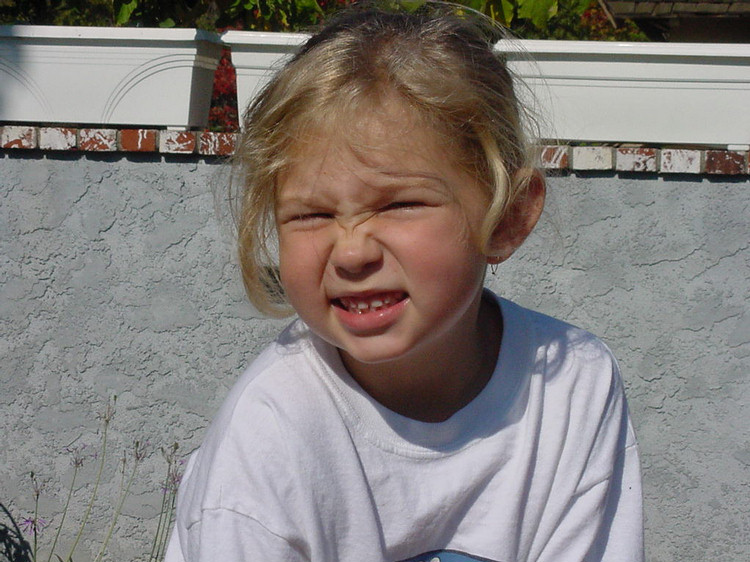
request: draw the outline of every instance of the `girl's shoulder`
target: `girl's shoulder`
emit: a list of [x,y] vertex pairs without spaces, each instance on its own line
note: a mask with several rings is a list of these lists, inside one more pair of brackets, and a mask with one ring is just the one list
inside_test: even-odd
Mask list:
[[[302,458],[308,449],[314,450],[325,445],[327,431],[336,421],[331,407],[331,399],[318,371],[324,367],[303,322],[295,321],[258,355],[236,382],[208,428],[201,446],[192,454],[185,494],[200,508],[234,505],[242,512],[254,511],[257,507],[241,489],[255,479],[277,482],[282,488],[291,474],[284,467],[292,467],[306,460]],[[237,487],[230,496],[220,490],[228,481]],[[197,520],[201,516],[197,511],[190,516]],[[242,498],[242,510],[237,503]]]
[[[501,360],[506,365],[517,365],[525,362],[519,369],[522,377],[520,406],[526,411],[542,411],[547,419],[566,420],[567,436],[574,435],[577,443],[593,443],[608,431],[612,439],[619,440],[618,450],[635,444],[635,437],[629,423],[624,387],[618,363],[608,345],[591,333],[569,323],[501,299],[501,307],[508,331],[503,338],[503,343],[509,342],[511,348],[501,349]],[[547,435],[555,433],[548,430]]]
[[284,329],[250,364],[237,380],[228,394],[212,424],[224,428],[233,424],[248,424],[248,416],[260,416],[266,409],[280,412],[296,410],[295,403],[308,403],[322,390],[315,372],[319,367],[319,361],[308,328],[300,320],[295,320]]
[[556,397],[566,400],[592,400],[595,395],[606,399],[623,394],[623,387],[618,363],[608,345],[592,333],[567,322],[542,313],[525,308],[504,299],[498,299],[503,314],[504,328],[503,340],[499,362],[507,368],[518,369],[519,376],[539,379],[547,390],[556,389],[547,398]]
[[186,529],[203,520],[207,512],[235,514],[243,520],[257,520],[272,529],[285,529],[287,515],[280,512],[268,512],[268,505],[279,505],[286,491],[301,488],[296,481],[304,471],[304,464],[324,445],[327,433],[322,425],[331,425],[331,420],[322,420],[321,412],[328,410],[324,386],[317,382],[315,350],[303,324],[296,320],[262,351],[235,383],[208,429],[201,445],[191,456],[181,487],[182,523]]
[[594,361],[615,362],[613,354],[607,344],[594,334],[568,322],[522,306],[505,299],[497,297],[503,316],[504,334],[503,345],[532,348],[537,354],[542,353],[549,359],[554,358],[560,360],[565,356],[571,359],[582,361]]

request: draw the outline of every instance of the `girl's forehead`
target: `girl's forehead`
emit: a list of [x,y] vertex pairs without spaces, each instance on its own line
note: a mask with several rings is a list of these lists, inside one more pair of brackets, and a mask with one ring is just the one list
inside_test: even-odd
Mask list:
[[374,168],[389,167],[399,162],[405,166],[416,165],[428,167],[438,164],[445,165],[446,160],[457,161],[455,151],[446,135],[441,134],[401,103],[388,105],[383,104],[356,112],[350,111],[316,123],[291,140],[288,163],[291,167],[303,164],[310,159],[320,159],[321,155],[351,153],[364,164]]
[[395,177],[420,177],[434,180],[456,189],[466,185],[476,186],[476,179],[461,162],[461,151],[457,149],[455,141],[435,127],[415,109],[396,95],[378,97],[377,102],[363,97],[352,103],[331,104],[329,111],[319,113],[295,130],[287,147],[284,165],[277,176],[276,187],[277,198],[290,188],[297,192],[313,193],[321,183],[353,174],[361,178],[364,183],[374,185],[388,182]]
[[449,163],[449,157],[439,144],[419,130],[407,130],[400,127],[396,130],[384,130],[378,127],[368,130],[362,130],[347,134],[322,134],[307,138],[294,149],[294,155],[288,161],[288,165],[279,178],[280,188],[289,183],[294,184],[296,188],[313,189],[319,180],[326,182],[356,175],[363,183],[373,186],[385,185],[401,178],[418,178],[433,179],[439,182],[459,174],[459,170]]

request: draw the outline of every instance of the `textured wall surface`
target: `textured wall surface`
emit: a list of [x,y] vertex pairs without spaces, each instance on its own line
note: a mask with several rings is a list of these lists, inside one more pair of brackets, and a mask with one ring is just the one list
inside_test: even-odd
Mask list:
[[[199,444],[205,427],[242,368],[282,325],[262,318],[245,301],[234,263],[228,226],[216,217],[212,187],[222,183],[221,166],[201,160],[180,158],[63,155],[46,158],[34,152],[0,156],[0,499],[19,519],[31,515],[35,504],[28,475],[31,470],[48,483],[40,498],[41,515],[58,523],[73,469],[65,449],[87,444],[94,450],[99,439],[97,416],[111,395],[117,395],[117,411],[109,432],[109,456],[92,521],[75,559],[85,562],[101,543],[120,484],[117,459],[138,438],[150,448],[110,546],[110,560],[142,560],[149,552],[162,495],[160,485],[166,465],[157,449],[177,441],[185,454]],[[592,330],[608,342],[621,362],[643,457],[648,560],[656,562],[750,559],[750,416],[748,412],[750,317],[748,308],[750,181],[677,177],[604,175],[550,177],[549,205],[544,223],[517,255],[487,282],[506,297]],[[79,472],[71,509],[71,523],[82,516],[97,464],[90,458]]]

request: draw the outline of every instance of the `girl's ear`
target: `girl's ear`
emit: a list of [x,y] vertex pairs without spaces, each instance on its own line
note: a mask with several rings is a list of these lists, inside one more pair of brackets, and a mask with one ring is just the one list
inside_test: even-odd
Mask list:
[[492,264],[498,264],[508,259],[525,240],[538,222],[544,206],[546,191],[545,179],[540,171],[535,169],[526,169],[518,172],[516,181],[523,181],[523,175],[529,175],[527,189],[514,203],[503,218],[494,229],[487,246],[487,263]]

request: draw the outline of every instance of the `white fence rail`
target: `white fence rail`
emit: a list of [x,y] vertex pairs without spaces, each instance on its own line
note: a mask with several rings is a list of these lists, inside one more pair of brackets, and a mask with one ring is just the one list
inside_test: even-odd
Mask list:
[[[220,52],[220,43],[230,46],[237,73],[239,106],[242,110],[277,68],[308,37],[303,34],[228,31],[219,38],[191,30],[79,28],[54,28],[38,26],[0,26],[0,122],[85,123],[179,127],[200,127],[204,124],[211,76]],[[497,48],[507,54],[511,68],[530,88],[531,95],[538,103],[543,137],[552,141],[700,145],[713,145],[747,150],[750,145],[750,44],[676,44],[556,41],[499,42]]]
[[[718,145],[739,148],[750,146],[750,113],[747,108],[750,97],[750,45],[718,44],[672,44],[565,41],[516,41],[498,43],[497,49],[507,53],[512,70],[529,86],[539,108],[543,136],[548,139],[572,142],[608,142]],[[271,33],[231,31],[223,35],[224,42],[231,46],[237,71],[239,104],[244,107],[280,64],[307,36],[300,34],[281,35]]]

